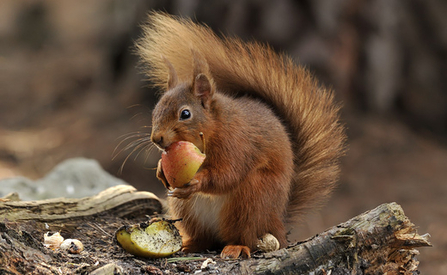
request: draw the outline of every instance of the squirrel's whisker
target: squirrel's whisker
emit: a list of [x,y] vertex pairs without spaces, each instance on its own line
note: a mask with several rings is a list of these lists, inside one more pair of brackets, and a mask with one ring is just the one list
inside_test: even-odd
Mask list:
[[[121,173],[123,172],[124,166],[128,159],[139,149],[141,145],[145,143],[145,141],[137,141],[136,144],[132,143],[125,147],[126,148],[127,148],[126,150],[133,147],[132,151],[127,155],[122,164],[119,171]],[[139,145],[136,145],[137,144]],[[130,146],[131,145],[133,146]]]
[[146,148],[152,144],[151,142],[143,141],[145,142],[141,142],[138,146],[135,147],[139,149],[139,150],[136,155],[135,154],[134,161],[135,161],[141,153],[141,152],[146,151],[146,152],[148,151],[144,149]]
[[147,136],[145,135],[133,135],[126,137],[122,140],[116,145],[114,150],[112,153],[112,160],[114,160],[122,151],[127,150],[129,145],[133,143],[135,141],[130,142],[127,146],[123,148],[118,151],[117,151],[125,141],[126,141],[133,138],[144,138]]

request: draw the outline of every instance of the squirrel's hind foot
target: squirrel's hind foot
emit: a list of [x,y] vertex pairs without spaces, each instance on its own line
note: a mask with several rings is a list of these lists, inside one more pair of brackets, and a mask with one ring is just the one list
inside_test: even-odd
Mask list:
[[240,256],[243,258],[249,258],[251,257],[250,252],[251,251],[249,247],[241,245],[229,245],[225,246],[221,253],[221,258],[224,259],[236,259]]

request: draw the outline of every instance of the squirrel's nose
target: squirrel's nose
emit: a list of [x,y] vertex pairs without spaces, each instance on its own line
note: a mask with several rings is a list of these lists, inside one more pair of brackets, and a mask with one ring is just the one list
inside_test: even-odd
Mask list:
[[156,144],[160,147],[163,148],[163,136],[159,135],[161,136],[156,135],[152,135],[151,140],[152,138],[152,142]]

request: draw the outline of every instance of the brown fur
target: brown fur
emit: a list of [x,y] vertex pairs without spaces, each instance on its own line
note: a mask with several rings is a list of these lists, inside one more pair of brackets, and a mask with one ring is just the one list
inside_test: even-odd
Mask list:
[[[206,158],[202,168],[188,187],[178,188],[169,194],[174,197],[169,200],[173,216],[183,218],[182,231],[185,235],[185,251],[201,250],[216,244],[227,244],[223,254],[232,257],[237,257],[238,253],[248,254],[244,246],[254,250],[257,239],[266,233],[271,233],[279,240],[282,248],[287,244],[284,223],[324,201],[331,192],[339,174],[338,159],[342,155],[345,137],[343,128],[338,121],[339,106],[334,104],[331,92],[319,86],[316,80],[304,68],[296,66],[288,56],[277,54],[267,47],[256,43],[245,43],[235,38],[219,38],[206,26],[198,25],[187,19],[177,18],[162,13],[151,13],[144,35],[137,44],[138,51],[148,70],[148,75],[157,86],[170,89],[162,97],[154,110],[152,140],[163,148],[175,141],[184,140],[192,142],[202,150],[206,147]],[[178,121],[179,112],[185,105],[193,112],[192,120]],[[199,136],[200,131],[204,134],[206,145]],[[163,180],[163,174],[160,166],[158,176]]]

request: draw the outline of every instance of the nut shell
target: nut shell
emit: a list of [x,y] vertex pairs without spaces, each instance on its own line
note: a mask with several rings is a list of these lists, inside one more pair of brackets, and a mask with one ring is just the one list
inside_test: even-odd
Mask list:
[[76,239],[65,239],[60,246],[60,249],[64,250],[72,254],[77,254],[81,253],[84,249],[82,242]]
[[44,246],[46,247],[54,250],[59,248],[64,239],[60,234],[59,232],[53,233],[48,232],[44,234]]
[[276,237],[271,234],[267,233],[258,240],[257,247],[261,252],[270,252],[278,250],[280,247],[279,241],[278,241]]

